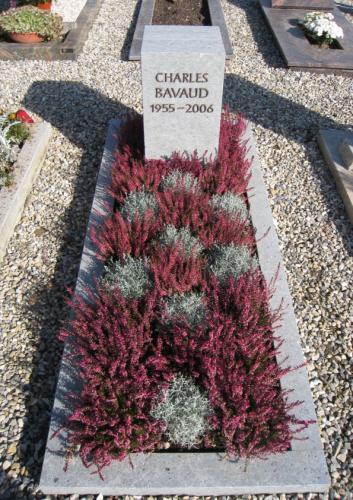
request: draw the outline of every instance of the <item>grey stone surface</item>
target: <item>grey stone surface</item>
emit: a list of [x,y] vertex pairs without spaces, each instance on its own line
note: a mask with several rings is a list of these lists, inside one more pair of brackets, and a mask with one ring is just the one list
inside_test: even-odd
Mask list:
[[[140,61],[141,57],[141,51],[143,35],[145,25],[151,25],[152,23],[154,8],[155,4],[155,0],[142,0],[141,6],[138,17],[129,54],[129,60],[134,61]],[[218,26],[220,30],[226,54],[226,59],[231,59],[233,56],[233,51],[229,36],[228,31],[223,12],[222,6],[219,0],[208,0],[208,5],[212,26]]]
[[35,124],[31,125],[31,133],[30,137],[25,143],[14,166],[14,179],[12,185],[8,188],[0,189],[0,263],[6,253],[6,249],[15,227],[20,220],[26,199],[39,172],[46,153],[51,133],[51,125],[45,122]]
[[145,149],[146,158],[155,158],[168,157],[176,151],[184,152],[190,155],[196,150],[200,156],[207,152],[208,156],[217,154],[218,147],[224,76],[225,54],[219,27],[159,26],[146,26],[141,53],[143,94]]
[[339,146],[339,151],[342,158],[345,166],[350,170],[353,170],[353,133],[349,135],[342,140]]
[[[131,454],[133,469],[128,461],[114,463],[104,469],[104,480],[82,465],[81,460],[74,460],[64,473],[64,458],[61,452],[61,443],[58,437],[48,440],[42,472],[40,487],[45,494],[67,494],[140,495],[223,495],[279,493],[322,492],[327,490],[330,483],[317,426],[312,424],[305,433],[306,440],[293,441],[291,450],[284,454],[272,455],[266,460],[259,459],[230,461],[216,453],[156,453],[151,455]],[[259,239],[268,229],[268,235],[258,242],[258,253],[261,269],[269,282],[279,269],[276,291],[271,300],[272,307],[276,307],[282,299],[287,306],[281,326],[277,332],[278,339],[285,340],[281,350],[281,358],[288,357],[287,364],[295,365],[303,361],[293,309],[267,195],[251,130],[249,125],[245,136],[248,140],[248,159],[253,157],[250,205],[250,214]],[[81,294],[90,272],[90,278],[99,276],[102,267],[95,259],[89,234],[92,224],[99,223],[112,207],[112,201],[107,192],[110,185],[109,175],[114,147],[116,123],[109,131],[86,237],[76,291]],[[306,369],[302,367],[285,377],[282,382],[282,388],[294,390],[289,398],[302,400],[303,404],[296,411],[297,415],[307,419],[316,419],[307,376]],[[73,368],[64,361],[61,367],[49,436],[63,424],[63,395],[75,386]]]
[[332,174],[335,178],[336,184],[346,208],[346,210],[351,221],[353,224],[353,168],[348,169],[344,159],[340,148],[342,141],[346,140],[348,144],[352,145],[353,141],[353,130],[321,129],[319,132],[318,139],[319,145]]

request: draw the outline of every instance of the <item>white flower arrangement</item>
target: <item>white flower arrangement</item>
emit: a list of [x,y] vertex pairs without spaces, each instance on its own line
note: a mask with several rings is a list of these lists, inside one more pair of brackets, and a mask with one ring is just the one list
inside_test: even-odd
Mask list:
[[320,45],[326,45],[330,46],[335,41],[339,38],[343,38],[344,34],[342,29],[334,20],[334,16],[330,13],[315,12],[311,12],[306,14],[303,19],[299,20],[299,23],[308,34],[310,36]]

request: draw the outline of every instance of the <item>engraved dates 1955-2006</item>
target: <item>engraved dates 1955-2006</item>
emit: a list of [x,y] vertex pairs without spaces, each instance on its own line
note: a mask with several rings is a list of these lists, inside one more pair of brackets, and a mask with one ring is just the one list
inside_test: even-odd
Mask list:
[[191,104],[189,103],[183,106],[179,106],[173,103],[167,104],[152,104],[151,109],[152,113],[160,113],[158,112],[167,113],[172,113],[176,111],[181,110],[187,113],[210,113],[214,112],[214,108],[213,104],[208,105],[204,104]]

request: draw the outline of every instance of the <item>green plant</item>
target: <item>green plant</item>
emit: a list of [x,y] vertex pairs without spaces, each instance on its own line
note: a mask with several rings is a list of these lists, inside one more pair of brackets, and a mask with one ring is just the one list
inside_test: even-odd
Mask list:
[[246,205],[244,201],[241,196],[234,194],[230,192],[227,192],[219,196],[218,194],[213,195],[210,201],[211,205],[218,210],[221,210],[225,212],[233,218],[239,215],[240,221],[244,221],[248,218],[248,213]]
[[184,251],[187,256],[190,256],[193,251],[195,255],[200,253],[203,249],[203,245],[199,242],[198,238],[194,237],[190,231],[188,227],[183,227],[179,229],[172,225],[167,225],[161,235],[160,239],[161,245],[176,247],[174,246],[180,245],[181,249]]
[[191,377],[186,377],[180,374],[175,376],[168,389],[163,391],[159,403],[152,409],[151,414],[154,418],[163,421],[166,427],[166,435],[170,442],[187,448],[191,448],[196,445],[207,429],[207,417],[211,415],[211,410],[207,396],[202,393]]
[[211,251],[210,260],[210,269],[217,277],[222,284],[230,277],[237,279],[243,274],[258,267],[258,263],[257,258],[252,256],[246,246],[236,246],[232,244],[224,246],[215,245]]
[[0,189],[3,187],[7,187],[11,185],[13,178],[13,168],[12,164],[8,161],[8,157],[4,151],[0,149]]
[[148,273],[148,269],[145,262],[141,259],[134,258],[129,255],[127,255],[124,260],[112,261],[105,267],[105,273],[101,283],[111,290],[113,290],[118,287],[123,295],[126,299],[137,299],[142,297],[150,286],[150,281]]
[[145,191],[133,191],[126,197],[123,204],[121,208],[121,213],[124,219],[128,221],[128,222],[132,222],[136,214],[140,217],[143,217],[145,213],[148,209],[152,210],[155,215],[158,209],[158,204],[153,194],[149,193]]
[[200,323],[204,318],[205,312],[205,308],[202,300],[203,296],[201,293],[191,292],[192,293],[175,294],[165,299],[167,318],[168,322],[182,318],[185,318],[192,327],[194,327]]
[[59,37],[63,30],[63,26],[61,17],[50,12],[43,11],[33,6],[29,5],[26,6],[10,9],[0,15],[0,31],[6,34],[9,33],[35,33],[42,37],[45,40],[49,41]]

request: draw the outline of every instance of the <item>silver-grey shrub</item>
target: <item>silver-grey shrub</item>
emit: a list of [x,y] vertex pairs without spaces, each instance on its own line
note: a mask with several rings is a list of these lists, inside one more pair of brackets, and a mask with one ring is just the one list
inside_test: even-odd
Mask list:
[[198,181],[191,173],[187,172],[186,173],[179,170],[175,170],[162,178],[160,185],[161,190],[165,191],[163,190],[174,188],[181,186],[185,187],[186,190],[196,191],[200,190],[199,189]]
[[179,229],[172,225],[167,225],[162,233],[160,237],[160,241],[162,245],[175,247],[179,244],[185,252],[187,256],[190,256],[192,249],[195,255],[199,254],[203,250],[203,246],[196,237],[194,237],[188,227],[183,227]]
[[214,245],[210,254],[210,269],[217,277],[221,283],[225,283],[226,279],[232,276],[237,279],[243,274],[250,270],[255,269],[258,265],[257,258],[252,256],[246,246],[236,246],[232,244],[224,246]]
[[187,448],[191,448],[197,444],[208,427],[207,417],[211,414],[211,410],[207,396],[198,387],[191,378],[179,374],[175,376],[168,389],[163,391],[159,403],[152,409],[151,413],[154,418],[161,420],[166,424],[166,437],[171,443]]
[[124,259],[116,261],[112,261],[104,268],[105,272],[102,279],[102,284],[109,288],[111,291],[118,287],[125,299],[137,299],[143,296],[150,287],[151,283],[146,262],[142,259],[133,258],[128,254]]
[[205,312],[205,308],[203,302],[203,294],[195,292],[189,292],[191,293],[175,294],[165,299],[165,303],[168,322],[180,318],[186,318],[189,324],[194,327],[201,323],[204,318]]
[[248,213],[246,204],[241,197],[230,192],[227,192],[221,195],[213,195],[210,201],[211,205],[218,210],[222,210],[228,214],[233,218],[239,214],[240,220],[244,221],[248,218]]
[[145,191],[133,191],[126,197],[122,205],[121,209],[121,213],[124,219],[131,223],[136,213],[142,218],[147,210],[147,209],[151,209],[155,215],[158,210],[158,202],[153,194]]

